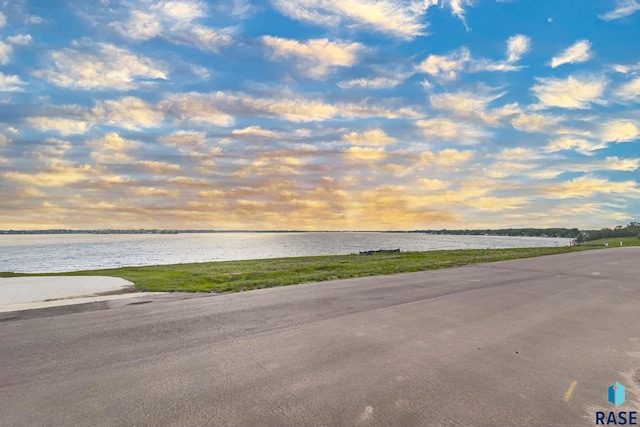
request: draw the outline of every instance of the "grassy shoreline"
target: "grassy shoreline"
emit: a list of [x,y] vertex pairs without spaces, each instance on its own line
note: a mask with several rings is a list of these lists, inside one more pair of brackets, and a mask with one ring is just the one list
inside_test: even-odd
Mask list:
[[538,248],[446,250],[422,252],[383,253],[366,256],[358,255],[340,255],[197,263],[137,267],[42,274],[31,274],[0,272],[0,277],[51,276],[106,276],[121,277],[134,283],[139,291],[192,292],[236,292],[264,288],[330,280],[431,270],[507,260],[565,253],[593,249],[595,247],[542,247]]

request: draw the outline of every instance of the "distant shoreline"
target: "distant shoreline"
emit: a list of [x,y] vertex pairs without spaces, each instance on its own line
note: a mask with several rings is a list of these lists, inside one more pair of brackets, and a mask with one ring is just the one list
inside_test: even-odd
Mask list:
[[84,234],[100,235],[109,234],[186,234],[209,233],[417,233],[439,235],[455,235],[528,237],[569,238],[575,238],[579,232],[575,229],[558,228],[546,229],[526,228],[528,229],[464,230],[340,230],[227,230],[193,229],[180,230],[166,229],[89,229],[83,230],[61,229],[33,230],[0,230],[0,235],[51,235]]

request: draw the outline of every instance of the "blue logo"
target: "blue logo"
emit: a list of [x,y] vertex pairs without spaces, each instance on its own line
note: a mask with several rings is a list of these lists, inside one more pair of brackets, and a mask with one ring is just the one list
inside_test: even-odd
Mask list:
[[[595,424],[598,425],[638,425],[638,411],[610,411],[606,412],[602,411],[596,411]],[[625,387],[617,382],[608,388],[608,401],[617,407],[625,402]]]
[[608,401],[613,404],[617,407],[625,402],[625,387],[617,382],[608,388]]

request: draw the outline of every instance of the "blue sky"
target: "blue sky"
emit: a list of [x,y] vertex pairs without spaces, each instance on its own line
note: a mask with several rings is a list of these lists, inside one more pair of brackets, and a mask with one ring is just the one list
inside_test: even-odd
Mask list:
[[132,0],[0,1],[0,228],[204,228],[231,229],[386,230],[457,228],[564,227],[596,228],[626,224],[640,217],[640,0],[421,0],[276,0],[266,1]]

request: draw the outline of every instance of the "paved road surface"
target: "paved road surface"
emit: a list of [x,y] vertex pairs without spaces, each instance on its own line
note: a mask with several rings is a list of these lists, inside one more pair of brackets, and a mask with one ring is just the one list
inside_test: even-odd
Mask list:
[[640,248],[619,248],[481,265],[447,270],[330,282],[226,295],[167,295],[86,305],[86,312],[53,310],[0,314],[0,424],[4,426],[285,426],[594,426],[595,411],[615,409],[607,401],[607,387],[617,381],[627,386],[627,402],[617,410],[640,410]]

